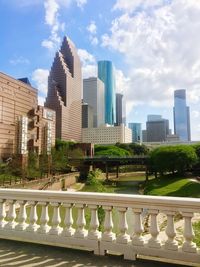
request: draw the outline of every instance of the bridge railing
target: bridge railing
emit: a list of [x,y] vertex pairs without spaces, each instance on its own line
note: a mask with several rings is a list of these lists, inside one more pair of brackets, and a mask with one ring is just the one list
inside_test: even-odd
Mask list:
[[[185,198],[145,196],[116,194],[94,193],[79,193],[31,190],[0,189],[0,238],[45,244],[64,247],[75,247],[93,250],[96,255],[103,255],[108,251],[118,252],[124,255],[125,259],[135,259],[137,254],[148,256],[154,256],[162,258],[182,260],[186,262],[200,263],[200,252],[193,241],[194,235],[192,225],[192,219],[195,213],[199,213],[200,199]],[[178,243],[176,239],[177,235],[175,227],[174,217],[177,212],[181,214],[185,224],[179,226],[179,231],[183,238],[183,242]],[[145,234],[143,227],[143,219],[144,215],[149,215],[150,226]],[[158,214],[164,214],[167,218],[161,229],[158,226]],[[102,221],[101,228],[98,227]]]

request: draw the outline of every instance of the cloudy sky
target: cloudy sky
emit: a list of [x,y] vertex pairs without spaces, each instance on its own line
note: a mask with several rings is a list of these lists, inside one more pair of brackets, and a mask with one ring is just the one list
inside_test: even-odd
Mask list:
[[1,38],[0,47],[0,71],[4,72],[17,78],[27,76],[35,87],[39,89],[39,102],[43,103],[46,94],[48,73],[56,51],[59,46],[64,35],[68,35],[73,41],[78,49],[82,62],[84,78],[96,75],[96,61],[104,59],[112,60],[116,69],[116,75],[117,91],[124,94],[127,104],[127,122],[142,122],[145,129],[146,114],[161,114],[165,118],[170,120],[170,125],[173,130],[173,90],[183,88],[187,90],[187,102],[190,108],[192,140],[200,140],[200,0],[85,0],[0,0],[0,34]]

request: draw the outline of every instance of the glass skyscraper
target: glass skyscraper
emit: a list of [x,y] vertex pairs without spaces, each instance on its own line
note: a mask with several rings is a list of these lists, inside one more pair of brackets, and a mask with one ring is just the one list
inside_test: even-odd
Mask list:
[[98,78],[105,83],[105,123],[112,125],[114,125],[114,124],[116,120],[115,103],[116,105],[115,96],[115,81],[114,70],[113,65],[111,61],[104,61],[104,60],[98,62]]
[[135,143],[135,142],[140,143],[142,142],[142,128],[141,123],[128,123],[128,128],[132,130],[132,142]]
[[180,140],[183,141],[189,141],[191,140],[190,127],[190,122],[189,107],[186,106],[186,91],[185,89],[181,89],[179,90],[175,90],[174,93],[174,110],[173,108],[174,114],[174,133],[179,136]]

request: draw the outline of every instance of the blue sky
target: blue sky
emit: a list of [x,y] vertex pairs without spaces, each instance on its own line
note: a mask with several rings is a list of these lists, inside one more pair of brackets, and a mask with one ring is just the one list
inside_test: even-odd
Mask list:
[[192,140],[200,140],[200,45],[200,20],[200,1],[190,0],[97,0],[0,0],[0,34],[1,38],[0,71],[15,77],[28,77],[33,85],[39,89],[39,103],[43,102],[46,94],[48,73],[56,51],[64,35],[68,35],[75,43],[82,61],[84,77],[88,77],[96,74],[96,61],[103,59],[113,60],[116,70],[116,77],[117,91],[122,92],[126,98],[127,106],[127,121],[132,122],[142,122],[145,129],[146,114],[161,114],[165,118],[170,120],[170,125],[173,130],[173,116],[172,112],[173,102],[173,90],[183,88],[187,89],[187,101],[191,111]]

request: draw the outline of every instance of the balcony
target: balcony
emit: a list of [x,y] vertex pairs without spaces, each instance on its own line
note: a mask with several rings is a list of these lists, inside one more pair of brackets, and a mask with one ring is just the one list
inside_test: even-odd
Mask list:
[[[192,263],[196,264],[200,262],[200,251],[192,241],[194,236],[192,226],[192,219],[195,213],[199,213],[200,199],[184,198],[143,196],[133,195],[90,193],[79,193],[31,190],[0,189],[0,235],[1,239],[6,239],[60,247],[75,248],[93,251],[95,255],[101,255],[107,258],[106,253],[122,254],[125,260],[136,260],[137,256],[148,257],[152,257],[169,262],[172,260],[182,260],[186,265]],[[181,231],[184,238],[183,242],[178,244],[176,240],[176,233],[174,221],[174,216],[177,211],[182,214],[184,221]],[[165,229],[166,239],[160,234],[160,230],[158,226],[157,217],[160,213],[165,214],[167,218]],[[150,225],[148,233],[144,233],[142,219],[144,212],[149,214],[150,218]],[[102,219],[99,210],[99,206],[105,215],[103,222],[103,230],[99,231],[99,223]],[[160,266],[154,264],[138,265],[134,263],[137,266]],[[85,212],[89,218],[89,222],[87,226]],[[131,225],[127,223],[127,216],[132,223]],[[117,219],[113,220],[114,213]],[[116,265],[120,260],[116,259]]]

